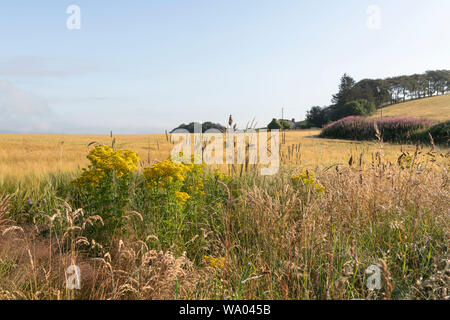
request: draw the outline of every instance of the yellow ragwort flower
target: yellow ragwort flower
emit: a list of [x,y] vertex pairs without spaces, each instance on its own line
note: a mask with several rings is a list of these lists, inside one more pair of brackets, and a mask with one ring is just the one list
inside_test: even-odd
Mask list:
[[171,161],[171,160],[167,160],[154,163],[151,167],[144,169],[144,175],[146,179],[148,186],[152,186],[164,188],[172,184],[179,182],[183,182],[186,177],[186,173],[191,170],[191,165],[187,165],[182,163],[178,164]]
[[175,197],[181,205],[184,205],[189,198],[190,198],[189,194],[188,194],[184,192],[175,192],[174,197],[175,195]]
[[224,257],[220,257],[216,258],[211,256],[204,256],[204,259],[208,266],[215,268],[223,269],[225,266],[225,259]]
[[316,192],[321,193],[325,191],[325,187],[318,183],[314,175],[314,174],[308,172],[306,173],[302,173],[296,176],[293,176],[291,179],[293,183],[297,183],[299,182],[305,186],[309,188],[313,188]]
[[83,172],[80,178],[75,181],[75,183],[81,186],[86,185],[94,186],[105,176],[110,173],[114,173],[119,178],[124,176],[137,170],[137,165],[139,161],[139,156],[134,152],[130,150],[117,150],[105,145],[97,146],[92,150],[90,152],[87,157],[91,163],[87,169],[83,169]]

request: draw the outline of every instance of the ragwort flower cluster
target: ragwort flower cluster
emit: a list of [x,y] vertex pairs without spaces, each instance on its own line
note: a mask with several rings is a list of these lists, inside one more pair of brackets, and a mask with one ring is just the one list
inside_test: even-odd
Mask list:
[[137,165],[139,161],[139,156],[134,152],[130,150],[117,150],[105,145],[97,146],[91,151],[87,157],[91,163],[88,168],[89,169],[84,168],[81,177],[74,181],[77,186],[94,186],[98,184],[101,179],[110,174],[114,174],[118,179],[137,170]]
[[173,195],[180,205],[184,205],[186,201],[196,194],[203,194],[203,165],[199,165],[180,163],[176,163],[169,159],[169,160],[157,162],[150,167],[144,169],[144,176],[146,180],[146,186],[150,189],[159,190],[168,195]]
[[225,266],[225,257],[220,257],[204,256],[204,259],[207,265],[213,268],[223,269]]
[[187,172],[190,171],[190,166],[182,163],[178,164],[170,160],[155,162],[151,167],[144,169],[144,175],[146,179],[147,186],[150,187],[166,188],[173,185],[178,184],[182,184],[185,180]]
[[316,179],[314,174],[307,172],[306,173],[302,173],[298,175],[292,176],[291,180],[295,186],[296,185],[300,184],[306,187],[307,189],[314,190],[318,193],[321,193],[325,191],[325,187],[320,184]]

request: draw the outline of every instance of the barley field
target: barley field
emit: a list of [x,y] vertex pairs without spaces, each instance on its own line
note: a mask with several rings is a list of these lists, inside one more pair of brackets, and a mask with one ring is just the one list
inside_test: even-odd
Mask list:
[[[0,178],[5,179],[9,177],[16,179],[33,176],[38,178],[50,173],[61,172],[74,172],[87,165],[86,155],[89,150],[89,144],[94,142],[111,145],[112,139],[110,135],[30,135],[0,134]],[[365,142],[329,139],[317,139],[321,130],[303,130],[285,132],[285,139],[281,145],[281,157],[284,163],[294,162],[299,165],[311,169],[346,163],[352,157],[363,157],[363,161],[371,161],[372,154],[377,152],[379,145],[375,142]],[[131,149],[138,153],[142,163],[147,164],[160,160],[166,160],[169,156],[174,144],[170,142],[170,138],[164,134],[155,134],[153,135],[114,135],[116,146],[121,149]],[[392,161],[396,160],[402,150],[412,152],[415,146],[386,144],[384,150],[386,158]],[[288,151],[292,148],[296,150],[295,156]]]
[[[0,135],[0,299],[264,299],[449,299],[450,263],[449,251],[450,153],[445,147],[318,139],[319,130],[285,132],[281,138],[281,168],[275,176],[261,176],[254,170],[230,170],[199,165],[176,164],[167,159],[173,146],[166,135],[83,136],[79,135]],[[68,274],[81,274],[70,288]],[[379,284],[370,272],[374,268],[379,271]]]
[[403,117],[407,116],[441,121],[450,120],[450,94],[419,99],[393,105],[382,109],[378,109],[372,117],[380,117],[381,115],[384,117]]

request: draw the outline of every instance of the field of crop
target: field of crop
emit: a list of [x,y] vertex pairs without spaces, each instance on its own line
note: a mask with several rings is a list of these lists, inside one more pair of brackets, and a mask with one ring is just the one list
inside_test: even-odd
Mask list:
[[[111,135],[11,135],[5,134],[0,136],[0,179],[4,180],[10,178],[15,179],[33,176],[39,178],[48,173],[63,172],[74,172],[87,165],[86,155],[89,150],[88,144],[95,142],[111,145]],[[303,167],[312,169],[337,164],[344,164],[353,156],[359,158],[363,153],[363,160],[367,162],[371,161],[372,154],[377,151],[378,145],[374,142],[365,142],[325,139],[316,139],[320,132],[319,130],[303,130],[299,131],[286,132],[285,143],[281,145],[282,158],[287,162],[295,162]],[[155,161],[167,159],[173,146],[164,134],[159,135],[115,135],[117,148],[130,149],[138,153],[142,162],[147,165]],[[384,150],[386,158],[392,161],[396,160],[401,150],[412,151],[415,147],[386,144]],[[289,154],[289,149],[299,146],[299,150],[295,157]]]
[[380,117],[382,113],[383,117],[408,117],[423,118],[441,121],[450,120],[450,94],[409,101],[384,108],[379,110],[371,117]]
[[[167,159],[173,146],[165,135],[115,136],[115,150],[111,146],[111,136],[0,135],[0,299],[448,299],[449,272],[450,154],[446,147],[427,147],[370,142],[318,139],[319,131],[286,132],[281,145],[282,164],[277,175],[262,177],[253,170],[216,169],[203,165],[178,165]],[[75,290],[69,288],[67,279],[73,280],[78,268],[80,276],[74,280]],[[379,284],[370,271],[379,270]],[[88,145],[95,141],[105,146]]]

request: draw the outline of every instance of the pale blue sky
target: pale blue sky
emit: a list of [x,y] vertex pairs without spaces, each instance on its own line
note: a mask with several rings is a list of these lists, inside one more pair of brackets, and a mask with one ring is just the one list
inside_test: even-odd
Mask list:
[[[432,69],[450,69],[450,0],[415,1],[407,0],[328,0],[303,1],[297,0],[213,0],[191,1],[172,0],[120,1],[80,0],[76,1],[16,0],[0,3],[0,131],[86,133],[106,133],[111,129],[118,133],[153,133],[171,129],[182,122],[208,121],[225,123],[231,113],[241,127],[254,118],[260,126],[266,125],[273,117],[279,117],[283,106],[287,118],[303,119],[307,110],[314,105],[327,105],[337,89],[340,76],[346,72],[357,80],[417,73]],[[66,8],[73,3],[81,8],[81,30],[68,30]],[[368,5],[378,5],[381,10],[381,30],[371,30],[366,26]]]

